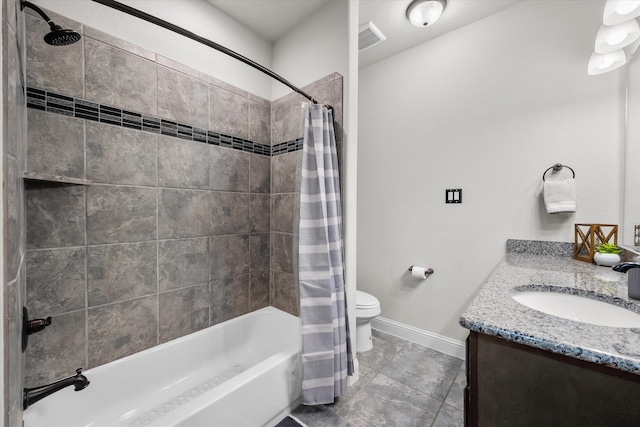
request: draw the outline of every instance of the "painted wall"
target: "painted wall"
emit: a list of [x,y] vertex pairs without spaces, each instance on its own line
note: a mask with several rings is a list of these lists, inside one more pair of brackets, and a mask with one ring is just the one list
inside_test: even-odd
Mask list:
[[[87,0],[35,0],[33,3],[154,52],[219,79],[271,101],[271,78],[224,54],[179,35],[118,11]],[[271,66],[272,48],[271,43],[263,39],[258,35],[203,0],[165,0],[161,1],[125,0],[122,3],[140,10],[172,23],[218,43],[241,54],[268,68]]]
[[634,245],[634,225],[640,224],[640,169],[639,165],[640,153],[640,123],[638,119],[640,112],[640,63],[638,51],[630,60],[626,68],[627,78],[627,103],[625,137],[626,141],[624,167],[625,172],[624,201],[624,237],[621,241],[627,245]]
[[[624,95],[624,70],[594,77],[585,72],[602,14],[602,2],[547,1],[522,3],[361,70],[359,78],[358,221],[358,288],[380,298],[383,317],[462,341],[467,334],[457,320],[494,266],[503,257],[507,238],[572,242],[574,223],[619,223],[621,219],[621,196]],[[571,166],[576,172],[578,207],[575,214],[546,215],[541,198],[543,171],[558,162]],[[433,268],[436,272],[425,281],[412,281],[407,270],[412,264]],[[447,188],[463,188],[463,203],[458,205],[444,203]],[[565,171],[548,179],[568,176]]]

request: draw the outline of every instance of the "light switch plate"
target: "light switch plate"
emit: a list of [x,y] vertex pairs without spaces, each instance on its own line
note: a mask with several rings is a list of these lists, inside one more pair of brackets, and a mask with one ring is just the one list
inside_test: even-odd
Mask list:
[[445,203],[448,204],[458,204],[462,203],[462,189],[446,189],[445,192]]

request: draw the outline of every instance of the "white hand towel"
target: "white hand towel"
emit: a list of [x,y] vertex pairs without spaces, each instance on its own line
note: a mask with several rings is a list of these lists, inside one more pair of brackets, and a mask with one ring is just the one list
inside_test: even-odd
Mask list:
[[575,179],[570,178],[562,180],[544,181],[543,192],[544,200],[547,214],[567,212],[576,212],[576,200]]

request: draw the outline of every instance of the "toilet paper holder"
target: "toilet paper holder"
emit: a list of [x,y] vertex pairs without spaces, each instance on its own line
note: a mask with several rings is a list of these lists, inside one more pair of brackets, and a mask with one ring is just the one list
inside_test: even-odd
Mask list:
[[[433,274],[434,272],[435,271],[431,268],[429,268],[426,270],[426,274],[429,275]],[[412,271],[414,266],[413,265],[409,267],[408,270],[409,271],[411,272]]]

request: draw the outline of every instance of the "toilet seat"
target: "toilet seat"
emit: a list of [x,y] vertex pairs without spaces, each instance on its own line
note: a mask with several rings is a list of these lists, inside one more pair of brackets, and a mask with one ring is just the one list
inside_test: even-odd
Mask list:
[[356,290],[356,318],[364,319],[365,318],[373,318],[381,313],[380,303],[378,299],[368,293]]

